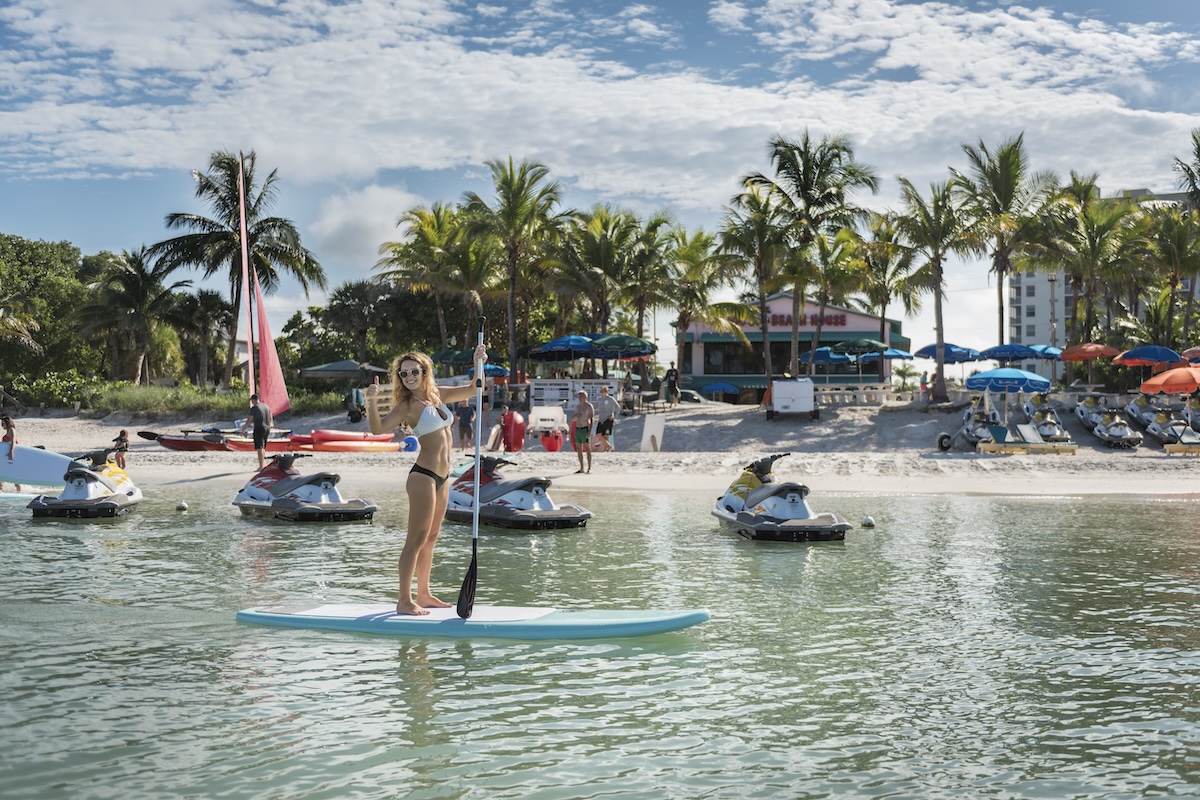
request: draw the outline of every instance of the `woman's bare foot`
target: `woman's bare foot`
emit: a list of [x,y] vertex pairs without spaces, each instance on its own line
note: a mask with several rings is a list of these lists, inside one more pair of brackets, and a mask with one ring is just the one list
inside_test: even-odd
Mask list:
[[[417,600],[417,605],[426,609],[431,608],[451,608],[451,604],[444,602],[430,594],[426,595],[418,595]],[[422,613],[428,613],[427,611]]]
[[427,615],[431,612],[410,601],[406,601],[401,600],[397,602],[396,611],[397,615],[411,615],[418,616]]

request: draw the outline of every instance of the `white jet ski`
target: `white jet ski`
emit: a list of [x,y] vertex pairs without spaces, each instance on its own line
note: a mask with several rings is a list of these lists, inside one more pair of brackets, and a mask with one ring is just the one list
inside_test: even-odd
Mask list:
[[791,453],[783,453],[768,456],[750,464],[717,501],[711,513],[728,529],[747,539],[754,540],[797,542],[832,541],[844,540],[846,531],[854,527],[836,513],[817,513],[812,510],[806,500],[810,490],[807,486],[793,482],[776,482],[773,472],[773,463]]
[[309,454],[282,453],[272,456],[264,468],[253,476],[232,501],[244,515],[298,522],[331,522],[371,520],[379,507],[368,500],[356,498],[344,499],[337,486],[341,476],[324,471],[303,476],[294,466],[295,459]]
[[142,492],[133,482],[125,470],[120,468],[112,458],[113,449],[100,449],[86,454],[72,462],[64,476],[67,485],[57,497],[42,495],[34,498],[27,506],[33,513],[34,518],[92,519],[122,517],[132,512],[143,498]]
[[[510,529],[533,530],[584,528],[594,513],[578,505],[555,503],[547,493],[552,480],[542,477],[507,479],[498,471],[499,466],[516,464],[502,457],[482,456],[480,460],[480,498],[479,521],[481,525]],[[446,519],[453,522],[471,524],[474,511],[474,481],[475,469],[473,463],[451,486]]]

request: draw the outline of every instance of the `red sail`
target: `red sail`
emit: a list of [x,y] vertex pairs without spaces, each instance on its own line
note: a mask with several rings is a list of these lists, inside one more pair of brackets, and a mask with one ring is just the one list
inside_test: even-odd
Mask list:
[[256,303],[258,312],[259,364],[259,392],[260,400],[268,405],[274,416],[290,409],[290,401],[284,380],[284,377],[268,322],[259,283],[256,274],[253,280]]

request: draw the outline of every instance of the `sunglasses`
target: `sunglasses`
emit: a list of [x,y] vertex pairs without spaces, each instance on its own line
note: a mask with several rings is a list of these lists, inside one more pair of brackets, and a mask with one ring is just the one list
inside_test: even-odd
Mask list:
[[403,379],[407,379],[411,375],[414,377],[419,377],[424,374],[423,368],[414,368],[411,372],[406,370],[399,370],[399,376]]

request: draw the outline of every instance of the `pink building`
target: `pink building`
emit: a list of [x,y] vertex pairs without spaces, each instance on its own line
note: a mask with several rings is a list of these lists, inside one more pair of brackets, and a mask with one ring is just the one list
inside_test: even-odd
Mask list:
[[[719,383],[728,384],[740,389],[740,402],[752,402],[761,397],[766,385],[761,326],[756,323],[742,327],[752,346],[748,348],[738,342],[731,334],[715,332],[703,325],[693,324],[683,338],[683,357],[679,366],[684,386],[704,394],[704,387]],[[826,309],[818,348],[830,346],[856,339],[880,340],[880,318],[861,311],[830,305]],[[792,299],[791,292],[781,292],[768,297],[768,331],[774,375],[779,378],[789,371],[791,355]],[[878,382],[877,362],[824,364],[818,360],[813,376],[814,382],[844,385]],[[801,358],[813,347],[819,304],[807,297],[799,326],[799,343]],[[889,347],[911,352],[911,341],[901,334],[901,322],[887,318],[884,341]],[[890,376],[891,363],[885,359],[885,376]],[[658,356],[660,362],[669,358],[668,354],[660,352]],[[801,361],[801,374],[806,374],[806,364]]]

